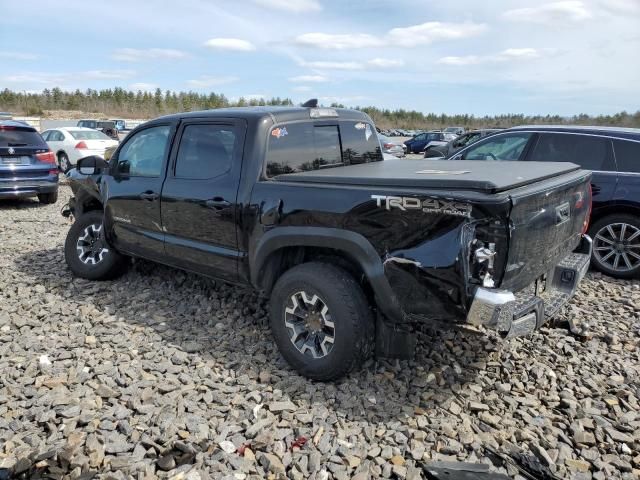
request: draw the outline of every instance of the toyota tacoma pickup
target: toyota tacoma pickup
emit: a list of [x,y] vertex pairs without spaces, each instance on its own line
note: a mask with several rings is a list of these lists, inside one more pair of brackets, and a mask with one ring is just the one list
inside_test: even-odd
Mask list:
[[281,354],[294,369],[313,380],[330,380],[343,376],[373,354],[390,357],[412,356],[416,325],[422,322],[466,323],[497,330],[504,337],[529,334],[555,313],[574,293],[589,264],[591,242],[585,235],[591,202],[590,173],[571,163],[384,160],[374,124],[366,114],[355,110],[319,108],[310,101],[301,107],[235,108],[169,115],[148,122],[129,133],[108,162],[99,157],[85,157],[68,174],[74,195],[63,213],[74,218],[65,243],[65,260],[74,275],[95,280],[113,278],[124,271],[130,257],[138,257],[241,285],[250,285],[270,298],[270,328]]

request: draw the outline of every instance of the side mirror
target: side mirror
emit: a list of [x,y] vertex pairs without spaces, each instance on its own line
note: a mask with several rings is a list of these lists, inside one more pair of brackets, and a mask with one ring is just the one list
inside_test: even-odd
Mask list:
[[107,169],[109,165],[102,157],[98,156],[89,156],[78,160],[76,166],[79,172],[85,175],[93,175],[99,172],[99,171]]

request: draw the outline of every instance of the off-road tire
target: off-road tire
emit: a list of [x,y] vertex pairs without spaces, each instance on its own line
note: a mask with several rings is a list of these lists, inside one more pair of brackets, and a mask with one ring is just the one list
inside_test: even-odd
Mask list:
[[44,194],[38,194],[37,197],[40,203],[45,204],[54,204],[57,202],[58,198],[58,192],[56,189],[56,191]]
[[[372,355],[375,345],[375,325],[370,305],[361,288],[353,277],[344,269],[323,262],[311,262],[296,266],[285,272],[278,280],[271,293],[270,308],[270,321],[272,333],[280,352],[289,365],[302,375],[313,380],[324,381],[336,380],[362,365]],[[286,309],[290,304],[292,296],[301,291],[318,296],[327,307],[335,329],[334,342],[328,354],[321,358],[314,358],[301,352],[292,341],[290,331],[285,325]]]
[[112,279],[122,274],[126,269],[127,263],[127,259],[118,253],[104,241],[104,245],[108,252],[104,254],[101,260],[95,264],[84,263],[80,258],[77,245],[79,238],[84,235],[85,229],[93,225],[102,225],[103,217],[103,211],[90,211],[77,218],[68,233],[65,243],[65,260],[72,273],[79,277],[91,280],[105,280]]
[[[604,247],[608,244],[598,238],[598,234],[609,225],[616,226],[613,231],[617,236],[620,232],[619,225],[624,224],[628,226],[626,238],[630,238],[633,232],[640,231],[640,216],[623,213],[608,215],[602,218],[593,223],[589,230],[589,234],[593,241],[593,247],[594,249],[591,261],[591,265],[599,271],[615,278],[624,279],[636,278],[640,277],[640,263],[637,258],[627,254],[627,258],[631,261],[634,268],[628,269],[622,257],[618,269],[614,269],[612,264],[602,261],[603,257],[606,256],[606,251],[595,250]],[[635,246],[640,244],[640,237],[636,236],[632,242]],[[640,250],[638,247],[631,249],[636,255],[640,255]],[[608,236],[604,237],[609,240]],[[624,270],[619,267],[625,268]]]

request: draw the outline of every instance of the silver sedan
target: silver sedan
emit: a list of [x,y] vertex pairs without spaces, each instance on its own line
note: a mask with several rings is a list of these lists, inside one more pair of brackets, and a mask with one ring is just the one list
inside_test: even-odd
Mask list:
[[388,137],[380,134],[378,136],[383,153],[389,154],[398,157],[405,157],[405,151],[403,145]]

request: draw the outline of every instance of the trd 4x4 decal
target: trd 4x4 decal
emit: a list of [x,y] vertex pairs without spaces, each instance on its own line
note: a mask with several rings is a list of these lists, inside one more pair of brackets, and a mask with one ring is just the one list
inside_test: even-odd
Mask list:
[[388,210],[395,208],[403,211],[414,210],[420,210],[425,213],[434,213],[445,214],[470,218],[473,207],[469,204],[453,201],[438,199],[421,199],[413,197],[403,197],[380,195],[371,195],[372,199],[376,200],[376,206]]

